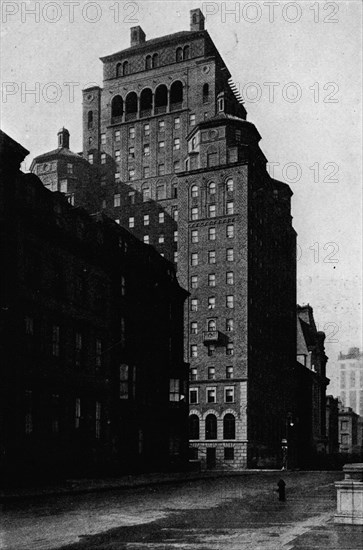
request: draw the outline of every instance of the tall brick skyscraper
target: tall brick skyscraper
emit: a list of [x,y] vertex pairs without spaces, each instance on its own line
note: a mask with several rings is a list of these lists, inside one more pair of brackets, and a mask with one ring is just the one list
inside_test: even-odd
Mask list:
[[[253,124],[246,121],[246,110],[234,90],[229,71],[204,26],[204,18],[199,8],[191,11],[190,30],[147,41],[141,27],[131,28],[131,47],[103,58],[104,70],[104,88],[95,87],[84,90],[83,116],[84,144],[83,156],[94,166],[94,188],[87,198],[93,197],[93,210],[102,210],[177,264],[179,281],[191,293],[185,312],[185,357],[190,364],[190,423],[191,455],[208,467],[236,468],[279,464],[281,460],[281,440],[286,437],[287,418],[291,417],[290,373],[296,358],[296,284],[295,255],[296,237],[290,213],[291,191],[288,186],[271,178],[266,171],[266,160],[259,146],[260,135]],[[81,190],[75,197],[75,204],[86,203]]]

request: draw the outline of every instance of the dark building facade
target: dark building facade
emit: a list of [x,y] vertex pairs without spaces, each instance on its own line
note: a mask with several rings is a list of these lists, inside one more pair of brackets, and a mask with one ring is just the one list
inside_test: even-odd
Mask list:
[[311,382],[311,395],[307,398],[311,405],[311,414],[305,417],[310,423],[311,432],[310,443],[311,456],[323,455],[328,451],[327,446],[328,442],[326,432],[326,388],[329,382],[326,376],[326,364],[328,359],[325,353],[324,340],[325,342],[325,333],[317,330],[313,314],[313,308],[309,305],[297,306],[297,361],[308,371]]
[[338,398],[335,398],[331,395],[327,395],[326,400],[326,426],[327,448],[327,453],[330,455],[334,455],[336,456],[339,452],[339,432],[338,427],[339,407],[339,403]]
[[185,467],[187,455],[187,391],[188,369],[183,360],[183,303],[187,294],[178,284],[173,265],[102,214],[91,216],[81,209],[72,207],[63,194],[46,190],[36,175],[20,173],[19,165],[28,152],[1,132],[1,254],[3,267],[1,281],[1,346],[2,370],[0,425],[1,435],[1,470],[5,479],[32,479],[68,475],[87,475]]
[[131,28],[131,47],[102,58],[104,70],[103,88],[93,87],[83,91],[83,156],[91,164],[95,177],[86,196],[83,187],[75,191],[75,205],[86,205],[94,212],[103,211],[177,266],[179,283],[191,293],[185,309],[185,356],[190,365],[190,424],[191,456],[201,461],[203,467],[228,469],[281,464],[281,441],[285,436],[288,414],[292,407],[291,378],[296,360],[296,237],[290,211],[291,190],[288,186],[271,178],[266,171],[266,160],[259,146],[260,136],[254,125],[246,120],[246,112],[227,67],[204,27],[204,16],[198,8],[190,11],[190,30],[148,40],[140,27]]

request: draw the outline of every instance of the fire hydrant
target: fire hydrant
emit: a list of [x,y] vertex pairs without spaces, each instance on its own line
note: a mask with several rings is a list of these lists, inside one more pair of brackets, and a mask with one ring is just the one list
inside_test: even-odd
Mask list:
[[280,479],[278,483],[277,482],[278,487],[277,491],[279,496],[279,501],[284,501],[286,500],[285,489],[286,483],[283,481],[285,480]]

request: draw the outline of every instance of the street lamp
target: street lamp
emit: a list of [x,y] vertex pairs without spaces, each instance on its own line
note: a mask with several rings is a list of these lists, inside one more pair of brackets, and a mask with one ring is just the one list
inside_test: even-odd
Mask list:
[[282,459],[282,470],[287,470],[288,464],[288,446],[289,432],[289,428],[293,427],[294,425],[293,417],[291,412],[290,412],[286,414],[285,429],[285,438],[281,439]]

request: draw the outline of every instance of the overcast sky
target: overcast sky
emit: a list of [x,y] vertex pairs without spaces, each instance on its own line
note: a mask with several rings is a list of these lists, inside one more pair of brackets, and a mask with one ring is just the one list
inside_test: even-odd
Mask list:
[[[327,333],[326,349],[332,364],[340,350],[346,351],[349,346],[361,346],[362,197],[361,68],[361,1],[327,2],[172,2],[67,1],[45,2],[7,0],[2,5],[2,98],[1,109],[2,129],[32,152],[26,160],[29,168],[32,157],[57,147],[57,130],[64,125],[71,132],[71,149],[77,152],[82,148],[81,89],[92,83],[102,85],[102,64],[98,58],[129,46],[129,27],[141,25],[148,39],[183,30],[189,30],[189,9],[200,7],[207,16],[206,27],[225,61],[245,101],[249,120],[256,125],[262,137],[261,146],[274,171],[274,176],[289,183],[294,193],[292,205],[295,228],[298,234],[298,303],[311,303],[319,329]],[[26,94],[27,90],[37,90],[36,94]]]

